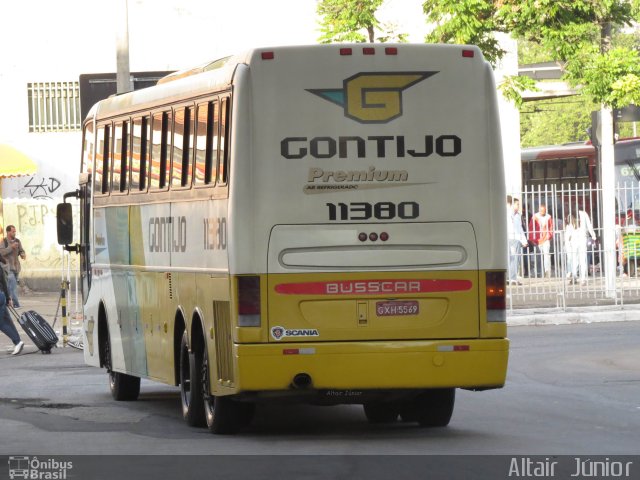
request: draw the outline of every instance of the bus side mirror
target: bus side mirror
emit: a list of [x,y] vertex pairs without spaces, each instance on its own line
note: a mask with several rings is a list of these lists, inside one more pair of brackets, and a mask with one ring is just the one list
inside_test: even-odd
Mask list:
[[57,214],[57,240],[59,245],[70,245],[73,240],[73,222],[72,205],[66,202],[57,204],[56,216]]

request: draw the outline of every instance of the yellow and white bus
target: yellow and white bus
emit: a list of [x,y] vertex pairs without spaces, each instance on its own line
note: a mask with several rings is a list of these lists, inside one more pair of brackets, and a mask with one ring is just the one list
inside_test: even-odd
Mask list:
[[370,422],[410,421],[426,427],[449,424],[457,388],[485,390],[504,386],[508,356],[505,314],[506,227],[504,179],[495,86],[491,69],[477,47],[403,44],[298,46],[258,49],[164,78],[157,86],[109,98],[95,105],[84,123],[80,188],[66,197],[79,197],[80,222],[79,243],[70,245],[70,203],[59,206],[59,242],[80,253],[84,317],[85,362],[108,369],[112,394],[118,401],[138,398],[141,377],[180,387],[183,413],[188,424],[206,426],[214,433],[233,433],[250,423],[256,403],[284,399],[321,404],[361,403]]

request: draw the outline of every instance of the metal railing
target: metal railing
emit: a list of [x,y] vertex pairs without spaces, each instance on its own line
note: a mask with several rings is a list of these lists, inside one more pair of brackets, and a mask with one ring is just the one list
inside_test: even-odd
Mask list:
[[[615,304],[640,300],[640,201],[640,183],[627,183],[617,186],[615,191],[617,214],[615,221],[615,250],[616,266],[615,293],[607,289],[604,267],[605,250],[602,240],[604,236],[602,217],[602,188],[585,185],[575,186],[540,185],[528,188],[519,194],[511,194],[520,200],[523,228],[529,244],[517,253],[517,281],[508,283],[507,302],[508,309],[546,307],[566,308],[576,306]],[[547,258],[549,269],[545,271],[544,253],[539,246],[535,245],[531,218],[540,208],[545,203],[547,212],[553,219],[553,233]],[[584,221],[585,212],[589,217],[595,236],[593,241]],[[583,231],[577,236],[569,224]]]

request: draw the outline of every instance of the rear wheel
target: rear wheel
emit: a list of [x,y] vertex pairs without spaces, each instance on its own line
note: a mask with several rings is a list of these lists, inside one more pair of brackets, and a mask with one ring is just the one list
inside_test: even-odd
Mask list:
[[449,424],[453,412],[455,401],[455,388],[449,388],[447,389],[436,389],[423,392],[413,399],[402,405],[400,412],[402,420],[408,422],[416,422],[423,427],[443,427]]
[[112,371],[112,363],[110,343],[110,337],[106,329],[107,334],[103,346],[103,351],[104,365],[107,370],[109,377],[109,384],[111,393],[113,398],[118,401],[132,401],[137,400],[140,392],[140,378],[122,373]]
[[192,353],[189,352],[187,331],[183,333],[180,349],[180,382],[181,400],[183,417],[190,426],[201,427],[205,425],[205,420],[203,400],[203,390],[200,369],[202,362],[202,353],[195,351]]
[[215,396],[210,394],[209,381],[209,363],[207,350],[205,345],[202,366],[202,375],[204,408],[207,427],[209,431],[215,434],[232,434],[236,433],[251,423],[255,410],[255,404],[248,402],[240,402],[235,400],[229,396]]
[[372,402],[363,404],[364,412],[367,419],[371,424],[391,423],[396,421],[399,413],[396,405],[388,402]]

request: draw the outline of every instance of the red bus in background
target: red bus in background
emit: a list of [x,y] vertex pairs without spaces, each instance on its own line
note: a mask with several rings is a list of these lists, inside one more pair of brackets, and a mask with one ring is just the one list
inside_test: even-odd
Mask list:
[[[529,190],[539,187],[548,188],[553,185],[557,188],[573,188],[585,186],[589,188],[595,188],[600,181],[600,176],[597,153],[591,142],[573,142],[560,145],[525,148],[521,150],[522,174],[522,185]],[[640,138],[632,138],[618,141],[614,146],[615,156],[615,183],[623,185],[640,182]]]

